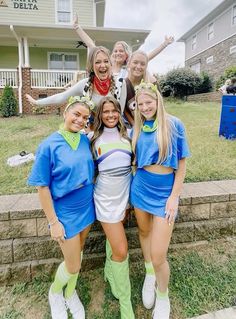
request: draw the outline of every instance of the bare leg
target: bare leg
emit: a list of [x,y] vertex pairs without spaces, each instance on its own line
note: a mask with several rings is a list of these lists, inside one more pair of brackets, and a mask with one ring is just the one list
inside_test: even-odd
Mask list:
[[104,223],[102,222],[101,224],[106,235],[108,239],[112,249],[112,260],[114,261],[121,262],[125,260],[127,258],[128,246],[125,232],[124,227],[122,222],[114,223],[115,224],[108,223]]
[[88,226],[88,227],[83,230],[80,234],[81,246],[81,251],[85,250],[84,249],[85,241],[91,228],[91,225]]
[[152,226],[152,219],[153,219],[152,215],[141,210],[137,208],[133,208],[135,209],[135,214],[138,226],[139,233],[139,237],[144,259],[147,263],[151,261],[151,246]]
[[80,263],[81,243],[81,234],[78,234],[72,238],[64,241],[63,243],[60,243],[60,246],[62,250],[66,266],[68,272],[72,274],[74,273],[78,273],[80,270]]
[[163,218],[155,216],[153,216],[153,228],[151,240],[151,257],[153,265],[155,270],[158,286],[159,292],[166,292],[168,287],[169,280],[170,274],[169,265],[167,259],[167,254],[173,229],[173,224],[169,225],[167,221]]

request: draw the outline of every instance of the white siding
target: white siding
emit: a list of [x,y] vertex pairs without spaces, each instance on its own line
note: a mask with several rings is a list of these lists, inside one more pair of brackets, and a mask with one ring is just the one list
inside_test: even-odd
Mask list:
[[[217,17],[212,21],[208,21],[210,22],[204,27],[197,32],[197,38],[196,49],[192,51],[192,38],[194,34],[189,37],[186,41],[186,60],[187,60],[195,55],[196,55],[205,50],[208,48],[213,46],[236,33],[236,25],[232,25],[232,6],[230,6],[225,12]],[[213,39],[209,40],[208,39],[208,25],[213,22],[214,24],[214,35]]]

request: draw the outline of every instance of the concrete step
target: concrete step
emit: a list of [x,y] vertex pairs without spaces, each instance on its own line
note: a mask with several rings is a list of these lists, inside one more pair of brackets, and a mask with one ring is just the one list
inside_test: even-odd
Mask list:
[[219,311],[208,314],[206,314],[199,316],[191,318],[192,319],[236,319],[236,307],[230,307],[232,308],[228,308],[220,310]]

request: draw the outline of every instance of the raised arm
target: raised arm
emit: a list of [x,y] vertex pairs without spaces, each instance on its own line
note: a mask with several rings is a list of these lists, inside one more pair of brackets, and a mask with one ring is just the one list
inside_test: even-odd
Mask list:
[[169,44],[173,43],[174,39],[174,37],[172,36],[165,36],[165,39],[163,43],[158,47],[154,49],[154,50],[149,53],[148,54],[148,58],[149,62],[151,60],[164,50]]
[[29,102],[31,105],[40,106],[55,105],[65,103],[68,99],[69,97],[73,96],[82,95],[85,84],[87,81],[87,79],[83,79],[65,91],[48,97],[46,98],[36,100],[32,98],[29,94],[26,94],[26,97]]
[[94,42],[89,36],[82,28],[79,24],[78,21],[78,15],[76,14],[75,13],[73,23],[73,27],[76,32],[80,38],[86,45],[89,49],[93,49],[91,48],[95,47],[95,43]]

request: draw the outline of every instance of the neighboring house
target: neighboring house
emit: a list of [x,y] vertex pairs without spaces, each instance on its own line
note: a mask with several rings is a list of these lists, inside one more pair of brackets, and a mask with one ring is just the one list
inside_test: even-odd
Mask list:
[[236,0],[226,0],[222,2],[206,16],[202,19],[180,38],[178,41],[185,43],[185,65],[198,73],[205,71],[216,80],[223,74],[225,69],[230,66],[236,65]]
[[110,49],[116,41],[121,40],[127,41],[131,46],[136,49],[142,44],[149,33],[147,30],[135,30],[104,28],[105,0],[0,0],[0,92],[5,85],[9,84],[15,88],[18,93],[20,113],[25,112],[30,112],[24,99],[25,93],[30,93],[36,98],[51,94],[63,88],[74,76],[76,70],[81,70],[81,78],[85,74],[87,51],[85,47],[77,42],[80,40],[77,35],[72,26],[74,12],[78,13],[79,21],[91,38],[94,39],[97,45],[103,45]]

